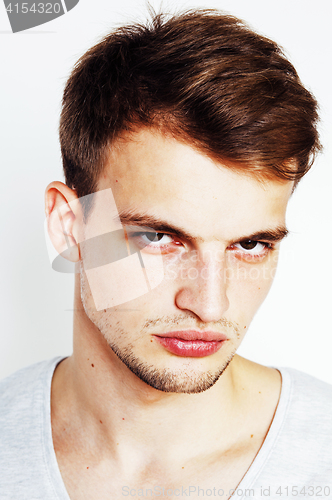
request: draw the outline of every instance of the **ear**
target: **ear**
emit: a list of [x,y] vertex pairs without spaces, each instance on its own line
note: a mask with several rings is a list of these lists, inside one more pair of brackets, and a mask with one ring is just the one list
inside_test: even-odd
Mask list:
[[57,181],[49,184],[46,189],[45,194],[45,211],[47,218],[47,223],[48,233],[53,245],[57,252],[70,261],[77,262],[80,260],[80,253],[78,244],[81,240],[80,235],[80,231],[82,218],[82,214],[76,191],[71,189],[61,182]]

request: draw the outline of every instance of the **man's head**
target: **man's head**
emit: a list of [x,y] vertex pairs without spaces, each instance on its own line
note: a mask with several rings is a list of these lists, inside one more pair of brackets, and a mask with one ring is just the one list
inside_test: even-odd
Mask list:
[[[117,30],[83,56],[74,70],[65,90],[60,130],[66,185],[49,189],[49,207],[56,207],[58,199],[68,226],[65,233],[74,246],[82,241],[76,221],[80,219],[74,200],[90,193],[111,191],[122,228],[118,245],[136,247],[145,272],[157,275],[161,261],[165,277],[157,287],[118,306],[96,307],[95,292],[107,303],[109,292],[125,295],[134,285],[134,281],[114,279],[114,267],[98,267],[90,276],[84,264],[95,250],[81,245],[79,256],[73,249],[71,259],[80,259],[80,297],[87,317],[112,349],[107,355],[123,362],[139,378],[156,389],[171,392],[199,392],[212,386],[231,361],[254,315],[269,291],[275,272],[280,241],[286,235],[285,216],[287,203],[294,186],[310,167],[319,146],[316,128],[317,114],[315,100],[300,82],[295,70],[274,43],[250,31],[242,22],[214,11],[197,11],[165,20],[158,15],[149,26],[131,26]],[[106,232],[111,214],[101,196],[93,197],[93,203],[83,204],[85,219],[83,231],[88,242],[99,227],[102,234]]]

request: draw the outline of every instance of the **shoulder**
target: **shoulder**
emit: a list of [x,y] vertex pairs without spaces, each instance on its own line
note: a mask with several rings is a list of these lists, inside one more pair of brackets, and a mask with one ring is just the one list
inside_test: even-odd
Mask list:
[[62,358],[57,357],[50,360],[43,361],[21,369],[4,379],[0,381],[0,443],[2,444],[9,441],[14,442],[17,435],[27,432],[30,435],[36,427],[36,422],[38,422],[49,391],[52,377],[55,367]]
[[321,474],[325,475],[327,470],[331,472],[332,464],[332,386],[312,376],[294,369],[286,368],[280,368],[284,385],[280,401],[282,417],[281,432],[277,441],[280,455],[284,464],[288,464],[293,473],[298,466],[302,473],[306,472],[308,476],[313,475],[317,477]]
[[52,360],[45,360],[25,367],[18,370],[5,378],[0,380],[0,397],[9,396],[12,388],[14,388],[19,390],[35,379],[44,371],[46,367]]
[[50,360],[40,362],[22,369],[0,381],[0,488],[4,499],[11,498],[31,498],[31,490],[35,487],[34,498],[53,498],[49,493],[49,484],[47,468],[45,458],[48,431],[45,418],[49,414],[51,381],[55,366],[64,358],[58,357]]
[[256,461],[258,473],[256,477],[256,485],[273,490],[276,497],[281,493],[276,493],[277,485],[285,491],[293,485],[300,490],[314,487],[321,488],[330,484],[332,468],[332,386],[314,377],[297,370],[289,368],[277,368],[282,376],[282,389],[276,412],[265,441]]
[[332,426],[331,416],[332,410],[332,385],[318,379],[312,376],[297,370],[289,368],[281,368],[280,371],[285,383],[289,385],[289,403],[291,411],[301,414],[303,419],[305,420],[309,417],[321,420],[326,418],[327,423]]
[[45,360],[21,369],[11,375],[0,381],[0,419],[5,417],[10,412],[19,412],[34,402],[37,403],[36,398],[38,395],[42,396],[48,374],[52,376],[56,364],[63,358],[61,357],[57,357],[50,360]]

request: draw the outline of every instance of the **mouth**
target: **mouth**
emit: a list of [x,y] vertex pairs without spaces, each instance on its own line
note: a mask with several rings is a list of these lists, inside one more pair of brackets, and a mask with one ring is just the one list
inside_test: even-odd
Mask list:
[[175,331],[163,333],[154,336],[159,343],[168,351],[178,356],[191,357],[204,357],[213,354],[218,351],[227,340],[227,336],[218,332],[208,331],[201,331],[188,330],[184,331]]

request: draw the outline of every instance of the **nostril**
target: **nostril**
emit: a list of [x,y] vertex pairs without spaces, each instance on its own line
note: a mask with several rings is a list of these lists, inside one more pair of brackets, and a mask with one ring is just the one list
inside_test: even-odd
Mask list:
[[175,300],[175,304],[179,309],[189,311],[195,314],[201,321],[208,322],[213,322],[221,319],[229,308],[229,302],[226,291],[225,285],[216,286],[215,282],[211,287],[211,283],[202,284],[201,282],[190,282],[189,279],[183,287],[176,293]]

